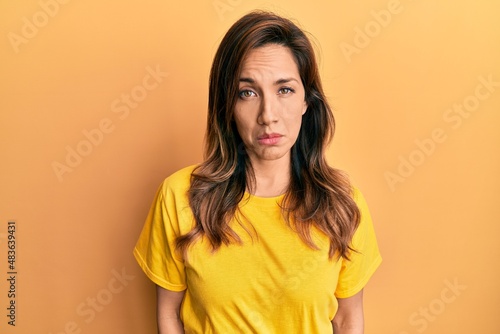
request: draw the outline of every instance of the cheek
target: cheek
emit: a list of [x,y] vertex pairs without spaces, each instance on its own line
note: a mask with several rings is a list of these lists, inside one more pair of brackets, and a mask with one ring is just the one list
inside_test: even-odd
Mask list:
[[293,129],[294,136],[297,137],[300,131],[302,122],[302,116],[296,118],[291,126]]
[[300,107],[296,107],[294,111],[290,116],[287,121],[288,125],[288,128],[294,132],[299,132],[302,123],[302,119],[304,114],[305,108],[304,110],[303,105],[300,105]]
[[249,133],[251,130],[250,122],[248,118],[249,117],[242,117],[240,113],[239,115],[235,114],[234,119],[238,133],[243,140],[245,140],[245,137],[248,137]]

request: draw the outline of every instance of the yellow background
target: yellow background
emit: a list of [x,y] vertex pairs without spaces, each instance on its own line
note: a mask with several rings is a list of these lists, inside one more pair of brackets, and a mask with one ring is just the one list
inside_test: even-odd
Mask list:
[[[132,258],[132,251],[155,191],[162,179],[177,169],[200,161],[205,121],[209,67],[221,37],[233,22],[253,8],[270,9],[293,19],[314,36],[318,46],[321,72],[327,94],[336,111],[337,132],[328,157],[337,168],[345,169],[365,195],[371,209],[384,261],[365,290],[366,333],[394,334],[433,333],[500,333],[498,314],[500,307],[500,200],[500,112],[500,4],[495,1],[418,0],[336,1],[138,1],[25,0],[0,2],[0,155],[1,159],[0,190],[0,332],[5,333],[155,333],[154,290]],[[7,221],[17,221],[17,327],[7,326]],[[80,149],[86,156],[70,159],[71,167],[66,162],[68,151]],[[128,108],[121,100],[130,94],[135,97]],[[465,103],[463,117],[454,111]],[[64,174],[53,167],[65,165]],[[84,133],[94,134],[92,144]],[[160,73],[154,81],[149,71]]]

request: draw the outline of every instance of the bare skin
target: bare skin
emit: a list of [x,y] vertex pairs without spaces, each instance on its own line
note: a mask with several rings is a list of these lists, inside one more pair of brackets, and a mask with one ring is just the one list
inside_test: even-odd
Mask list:
[[295,60],[290,50],[283,46],[270,44],[250,51],[243,64],[240,78],[239,97],[235,107],[234,118],[239,134],[242,139],[254,170],[257,184],[253,186],[252,193],[257,196],[270,197],[282,194],[288,186],[290,173],[290,151],[296,140],[301,126],[302,116],[306,111],[305,92]]
[[180,307],[186,291],[177,292],[168,290],[161,287],[157,286],[157,314],[158,334],[184,334],[183,325],[180,318]]
[[338,298],[338,310],[332,322],[335,334],[364,334],[364,323],[363,300],[363,290],[362,290],[353,296],[348,298]]

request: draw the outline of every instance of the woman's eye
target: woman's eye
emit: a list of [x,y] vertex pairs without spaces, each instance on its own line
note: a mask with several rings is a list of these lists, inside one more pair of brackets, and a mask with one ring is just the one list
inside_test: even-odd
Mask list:
[[288,87],[284,87],[279,90],[279,94],[281,94],[286,95],[294,92],[294,90]]
[[255,94],[253,91],[247,90],[242,90],[244,91],[240,91],[239,96],[243,98],[248,98],[256,95]]

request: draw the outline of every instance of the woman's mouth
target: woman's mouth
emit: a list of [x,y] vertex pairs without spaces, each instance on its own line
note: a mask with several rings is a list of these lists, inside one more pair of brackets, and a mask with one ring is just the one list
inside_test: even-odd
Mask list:
[[278,144],[283,136],[283,135],[276,133],[271,133],[269,134],[264,134],[258,137],[257,139],[259,144],[264,145],[274,145]]

